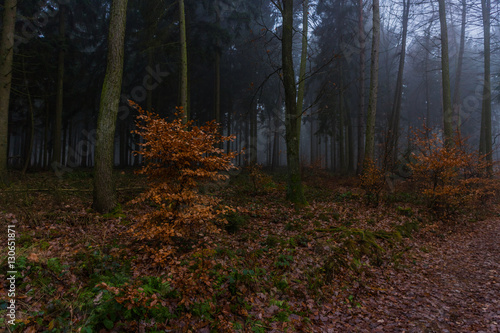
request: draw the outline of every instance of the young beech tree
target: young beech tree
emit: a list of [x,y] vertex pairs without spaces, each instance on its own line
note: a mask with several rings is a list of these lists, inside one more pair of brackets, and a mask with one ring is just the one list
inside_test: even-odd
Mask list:
[[[232,141],[234,137],[221,135],[217,123],[212,121],[203,126],[194,126],[192,121],[185,122],[185,117],[181,106],[176,119],[170,122],[153,113],[143,111],[138,105],[131,103],[139,112],[137,128],[133,133],[140,135],[144,140],[138,153],[144,157],[146,163],[140,172],[148,176],[150,189],[134,201],[151,203],[157,208],[142,217],[134,231],[138,239],[156,240],[166,244],[174,237],[180,237],[194,239],[200,235],[218,231],[218,225],[225,222],[222,216],[231,209],[223,206],[217,198],[211,195],[205,194],[199,189],[206,185],[212,185],[228,179],[228,175],[221,173],[235,168],[232,161],[237,155],[236,151],[227,153],[218,147],[227,141]],[[158,260],[169,252],[156,253]]]

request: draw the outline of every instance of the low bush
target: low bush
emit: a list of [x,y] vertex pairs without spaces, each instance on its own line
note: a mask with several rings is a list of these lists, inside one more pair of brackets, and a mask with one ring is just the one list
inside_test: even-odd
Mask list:
[[452,146],[446,147],[438,133],[430,133],[429,129],[424,128],[424,130],[416,132],[413,144],[416,148],[409,165],[412,174],[411,179],[419,193],[424,196],[429,207],[442,218],[447,217],[461,209],[474,209],[481,206],[495,194],[495,182],[490,176],[488,171],[491,167],[486,160],[486,157],[473,150],[467,145],[467,141],[457,134],[454,138]]
[[[223,143],[235,139],[230,136],[222,136],[215,120],[203,126],[194,126],[192,121],[184,123],[181,108],[173,121],[168,121],[151,112],[144,111],[137,105],[131,102],[139,112],[137,128],[133,133],[140,135],[145,141],[140,144],[141,150],[135,153],[142,155],[146,163],[139,173],[147,175],[150,186],[147,191],[133,202],[138,203],[148,203],[154,208],[139,218],[139,222],[133,229],[134,234],[139,240],[158,241],[164,244],[170,243],[173,237],[188,239],[201,239],[203,235],[218,232],[220,223],[225,223],[225,215],[233,209],[221,204],[219,199],[212,195],[200,193],[199,188],[200,183],[227,181],[228,175],[223,173],[235,168],[232,161],[238,153],[233,152],[225,153],[220,147]],[[156,261],[160,261],[173,250],[163,246],[160,252],[152,246],[151,250],[156,253]]]

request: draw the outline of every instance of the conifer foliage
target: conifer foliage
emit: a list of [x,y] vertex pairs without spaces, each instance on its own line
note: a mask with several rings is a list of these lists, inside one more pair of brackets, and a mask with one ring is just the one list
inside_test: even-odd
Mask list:
[[214,120],[202,126],[194,126],[192,121],[183,124],[183,109],[178,107],[175,120],[170,122],[151,112],[142,110],[137,104],[130,102],[139,112],[137,119],[137,130],[132,132],[144,138],[140,151],[136,152],[144,157],[146,163],[139,172],[148,176],[150,188],[137,199],[136,203],[145,202],[156,208],[140,218],[140,223],[133,229],[139,239],[156,240],[166,244],[174,238],[192,239],[218,231],[218,224],[225,222],[223,216],[232,209],[221,205],[219,199],[207,193],[200,192],[200,187],[209,182],[222,182],[228,179],[228,175],[223,173],[235,168],[232,161],[238,153],[234,152],[225,153],[220,147],[223,143],[235,139],[231,136],[222,136]]

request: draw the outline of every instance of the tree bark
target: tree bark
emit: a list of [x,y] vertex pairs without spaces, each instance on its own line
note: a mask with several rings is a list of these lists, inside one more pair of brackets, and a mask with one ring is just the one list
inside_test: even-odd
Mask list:
[[492,127],[491,116],[492,112],[491,107],[492,100],[491,93],[491,34],[490,30],[491,24],[490,18],[491,8],[491,4],[490,0],[481,0],[482,11],[484,32],[484,80],[483,93],[481,125],[480,153],[486,154],[486,159],[489,164],[488,170],[491,175],[492,171]]
[[[215,114],[214,118],[217,123],[221,124],[221,42],[219,37],[217,37],[216,45],[215,60],[215,99],[214,108],[215,108],[214,112]],[[220,8],[217,0],[215,4],[215,9],[216,17],[215,22],[217,27],[220,28],[220,23],[221,19],[220,14]]]
[[364,19],[363,0],[359,0],[359,14],[358,29],[360,49],[359,70],[360,70],[359,77],[359,103],[358,126],[358,135],[357,142],[358,140],[357,155],[357,174],[361,174],[365,147],[364,148],[365,132],[365,64],[365,42]]
[[123,73],[124,53],[124,43],[126,22],[127,0],[113,0],[111,11],[110,27],[108,41],[108,54],[106,74],[102,90],[100,106],[97,129],[97,137],[95,157],[94,185],[93,200],[93,208],[100,213],[105,213],[109,212],[116,207],[117,203],[116,191],[113,176],[115,137],[116,120],[118,112]]
[[292,202],[298,205],[308,205],[304,196],[300,168],[300,154],[299,156],[300,140],[301,110],[298,110],[296,97],[297,95],[293,59],[293,0],[283,0],[282,4],[283,16],[282,56],[283,77],[283,81],[285,92],[285,102],[286,112],[285,117],[287,152],[288,181],[287,192],[287,199]]
[[58,62],[57,85],[56,108],[54,134],[54,150],[52,163],[55,170],[61,165],[62,123],[64,89],[65,53],[65,6],[61,4],[59,14],[59,45]]
[[467,4],[466,0],[462,0],[462,12],[461,31],[458,58],[455,83],[454,90],[453,103],[454,123],[457,127],[457,131],[460,131],[461,123],[461,112],[460,89],[462,70],[463,64],[463,60],[465,45],[465,35],[467,12]]
[[371,68],[370,87],[368,111],[367,115],[366,134],[366,148],[364,159],[364,169],[369,162],[374,160],[375,140],[375,126],[378,91],[378,81],[379,59],[380,29],[380,13],[379,0],[373,0],[373,32],[371,58]]
[[452,122],[453,115],[451,101],[451,95],[449,67],[448,40],[448,34],[446,18],[445,0],[438,0],[439,8],[439,14],[441,30],[441,53],[442,75],[442,86],[443,106],[444,136],[445,146],[450,148],[453,144],[453,120]]
[[399,132],[399,124],[401,111],[403,88],[403,79],[406,51],[407,34],[409,15],[409,11],[411,3],[410,0],[403,1],[403,23],[402,40],[397,79],[396,84],[395,94],[392,111],[388,136],[388,141],[386,147],[388,150],[386,165],[388,170],[391,170],[397,161]]
[[14,49],[14,37],[16,17],[17,7],[17,0],[5,0],[4,5],[3,28],[0,43],[0,182],[5,182],[7,174],[8,148],[8,130],[9,108],[12,74],[12,68]]
[[180,36],[181,60],[181,89],[180,93],[181,99],[180,105],[184,111],[184,122],[187,122],[190,118],[190,112],[188,104],[188,66],[187,43],[186,30],[185,13],[185,9],[184,0],[179,0],[179,14]]
[[[434,20],[434,17],[432,17],[425,31],[425,42],[424,47],[426,51],[424,61],[424,72],[425,90],[426,112],[425,126],[429,129],[431,126],[430,118],[431,112],[430,88],[429,71],[430,71],[429,66],[430,51],[429,53],[431,32]],[[408,141],[408,146],[410,146],[410,141]],[[433,9],[434,9],[434,5],[431,2]]]
[[249,161],[250,165],[257,164],[257,154],[258,150],[257,135],[258,130],[257,127],[258,122],[257,115],[257,103],[255,102],[251,104],[250,113],[250,119],[249,126],[250,124],[249,135]]
[[346,117],[347,139],[347,146],[346,144],[348,162],[347,169],[347,174],[351,174],[356,171],[355,170],[354,157],[354,139],[352,121],[350,113],[350,110],[346,108]]
[[[308,20],[309,0],[304,0],[303,5],[303,24],[302,39],[301,60],[300,65],[299,80],[297,98],[297,111],[301,116],[303,108],[305,89],[306,70],[307,60],[307,45],[308,41],[307,37],[309,28]],[[300,123],[299,125],[299,138],[300,136]]]
[[26,133],[27,137],[29,134],[29,141],[27,138],[26,142],[28,146],[26,150],[24,163],[22,173],[24,175],[29,167],[30,166],[31,158],[33,151],[35,132],[35,125],[33,105],[32,99],[29,87],[29,82],[27,77],[24,58],[23,57],[22,62],[23,78],[25,85],[28,102],[29,126],[29,133]]

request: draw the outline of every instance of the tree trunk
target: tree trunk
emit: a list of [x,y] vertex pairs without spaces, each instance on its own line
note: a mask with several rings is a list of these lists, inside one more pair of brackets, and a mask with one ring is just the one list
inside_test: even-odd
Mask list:
[[179,14],[180,36],[181,60],[181,89],[180,94],[181,98],[181,102],[180,104],[184,111],[184,122],[187,122],[190,118],[190,112],[188,104],[188,65],[187,44],[186,29],[184,0],[179,0]]
[[[303,5],[303,23],[302,42],[301,57],[300,68],[298,89],[297,100],[297,111],[301,117],[304,102],[305,86],[306,73],[307,57],[307,45],[308,41],[307,37],[308,33],[308,18],[309,4],[309,0],[304,0]],[[299,132],[300,130],[300,122],[299,124]],[[300,138],[300,131],[299,136]]]
[[[231,127],[232,116],[231,118],[233,107],[233,101],[232,96],[230,93],[228,104],[229,106],[227,116],[227,122],[226,120],[227,126],[227,135],[229,136],[231,135],[232,125]],[[226,149],[227,153],[229,153],[231,149],[231,142],[232,141],[228,140]]]
[[397,161],[399,132],[399,124],[401,111],[403,88],[403,78],[405,61],[406,51],[406,46],[409,14],[410,4],[411,6],[410,0],[403,1],[403,24],[402,39],[401,52],[399,62],[398,72],[396,84],[394,101],[392,111],[386,148],[389,152],[385,155],[387,159],[386,164],[387,170],[392,170]]
[[30,132],[25,134],[29,136],[29,140],[26,140],[28,145],[27,149],[26,149],[24,165],[22,171],[23,174],[25,174],[30,165],[32,155],[33,151],[35,131],[35,127],[34,114],[33,105],[28,81],[26,73],[25,62],[24,57],[22,60],[23,79],[26,87],[26,91],[28,102],[29,126]]
[[113,0],[111,11],[110,25],[108,41],[109,45],[106,74],[104,81],[100,105],[97,128],[97,137],[95,157],[94,191],[93,196],[93,208],[100,213],[105,213],[109,212],[117,206],[117,200],[114,180],[113,178],[115,130],[120,98],[123,72],[124,54],[124,42],[126,22],[127,0]]
[[17,0],[4,0],[4,8],[3,25],[0,46],[0,182],[5,182],[7,174],[8,148],[8,130],[9,108],[12,74],[12,68],[14,49],[14,37],[16,17],[17,7]]
[[354,142],[353,129],[351,116],[349,111],[348,113],[348,108],[346,108],[346,116],[347,144],[346,146],[348,162],[347,168],[347,172],[348,174],[352,174],[355,170],[354,157]]
[[[346,170],[346,161],[345,156],[346,158],[345,145],[345,130],[344,117],[343,93],[341,93],[339,97],[338,121],[339,137],[339,165],[341,174],[345,174]],[[341,81],[341,88],[342,86],[342,78]]]
[[[274,170],[280,166],[280,139],[279,126],[278,111],[277,109],[275,113],[274,111],[274,117],[273,121],[274,123],[273,127],[274,131],[273,144],[272,167],[273,171]],[[281,99],[280,97],[280,103],[278,104],[281,104]]]
[[251,165],[257,163],[257,149],[258,151],[257,142],[257,121],[258,123],[257,114],[257,103],[252,103],[250,111],[250,121],[249,123],[250,127],[249,132],[249,162]]
[[[216,45],[215,60],[215,100],[214,107],[215,119],[217,123],[221,124],[221,68],[220,64],[221,60],[221,43],[220,38],[217,37]],[[220,29],[220,9],[218,0],[215,5],[216,20],[216,26]]]
[[54,149],[52,165],[53,164],[54,171],[61,166],[61,149],[62,123],[63,104],[64,90],[64,86],[65,44],[65,6],[61,4],[59,14],[59,47],[58,62],[57,85],[56,108],[54,134]]
[[300,168],[300,154],[299,156],[300,140],[301,110],[297,109],[297,94],[293,61],[293,0],[283,0],[282,4],[283,8],[283,21],[282,54],[283,81],[285,92],[285,102],[286,112],[285,117],[287,152],[287,162],[288,174],[287,199],[292,202],[298,205],[308,205],[304,196]]
[[[147,89],[146,102],[146,110],[150,111],[151,113],[153,110],[153,89]],[[148,66],[149,68],[153,68],[154,64],[153,63],[154,58],[153,60],[154,53],[153,55],[153,50],[150,46],[147,51],[148,59]]]
[[362,164],[364,156],[365,124],[365,78],[365,35],[363,19],[364,20],[363,0],[359,0],[359,14],[358,29],[360,49],[360,59],[359,67],[360,65],[359,82],[359,103],[358,126],[358,135],[357,142],[358,140],[357,159],[357,174],[361,174],[362,168]]
[[441,48],[442,80],[443,111],[444,127],[444,139],[446,147],[451,147],[453,144],[453,125],[452,121],[453,115],[451,101],[451,95],[449,67],[448,42],[448,34],[446,18],[445,0],[438,0],[439,6],[439,13],[441,29]]
[[483,96],[482,107],[481,128],[480,153],[486,154],[486,160],[491,164],[488,168],[489,173],[492,174],[492,138],[491,105],[492,101],[491,92],[491,37],[490,28],[491,24],[490,20],[491,6],[490,0],[481,0],[484,32],[484,79]]
[[380,13],[379,0],[373,0],[373,32],[371,58],[371,68],[370,87],[368,111],[367,115],[366,134],[366,149],[364,159],[364,169],[368,162],[374,160],[375,140],[375,126],[378,91],[378,81],[379,59],[380,29]]
[[432,27],[432,21],[431,21],[426,31],[425,40],[425,53],[424,66],[425,86],[426,108],[426,121],[425,126],[429,129],[431,125],[430,118],[431,113],[430,96],[430,91],[429,68],[429,58],[430,36],[430,31]]
[[453,102],[454,123],[457,127],[457,131],[460,131],[461,123],[461,112],[460,89],[462,70],[463,64],[463,60],[465,45],[465,32],[466,26],[467,8],[467,4],[466,0],[462,0],[462,12],[461,31],[458,58],[454,91]]
[[310,165],[312,166],[315,162],[314,147],[315,149],[314,141],[315,137],[314,136],[314,119],[311,113],[310,118]]

